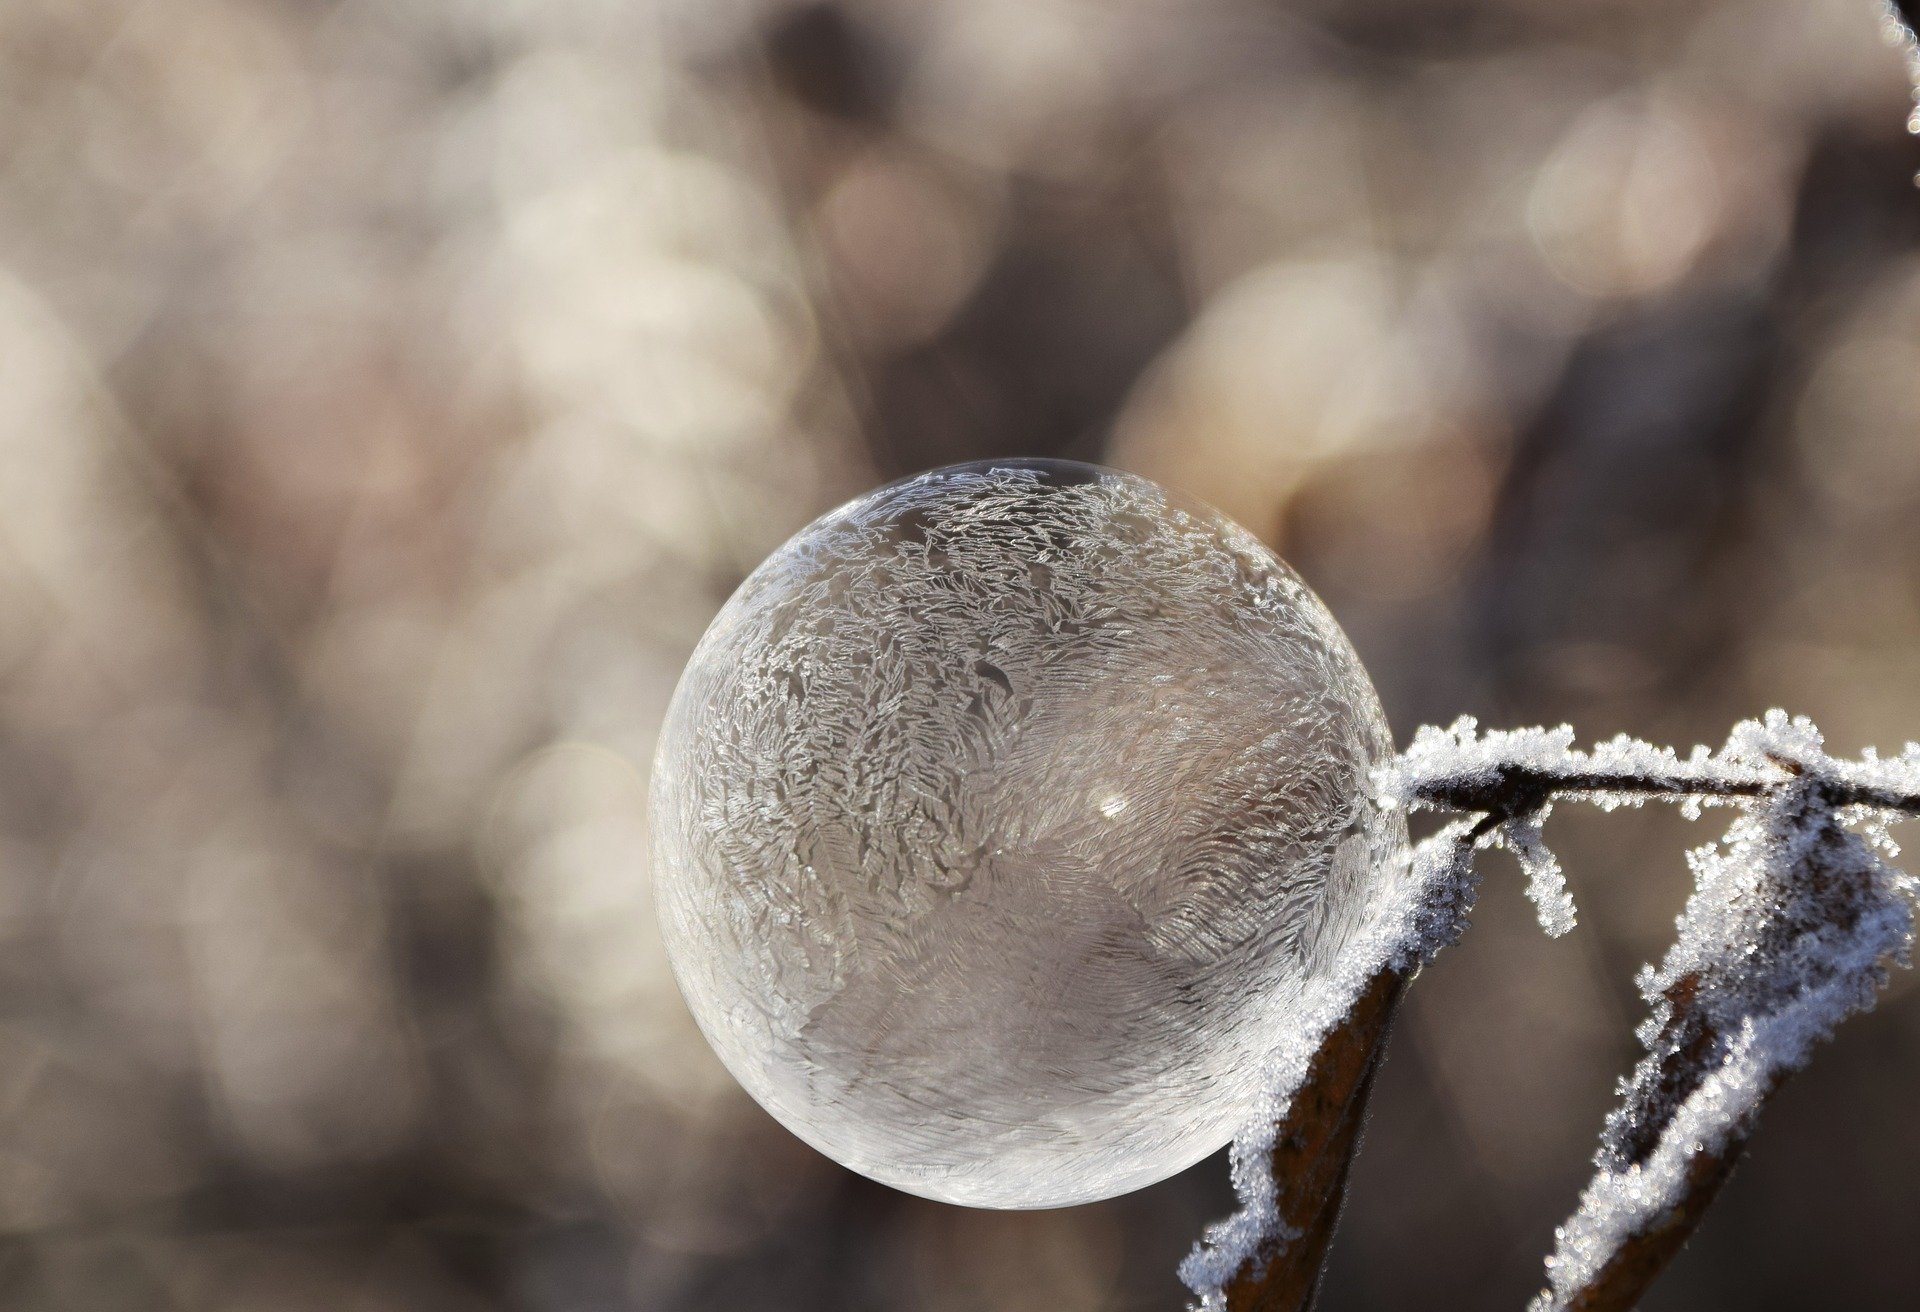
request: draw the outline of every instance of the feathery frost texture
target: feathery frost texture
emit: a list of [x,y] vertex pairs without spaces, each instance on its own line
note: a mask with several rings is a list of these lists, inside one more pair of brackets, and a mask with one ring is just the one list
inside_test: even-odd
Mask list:
[[1385,808],[1481,813],[1479,822],[1457,818],[1415,850],[1408,879],[1380,879],[1367,921],[1313,995],[1307,1021],[1281,1037],[1261,1115],[1235,1140],[1231,1163],[1240,1210],[1210,1230],[1180,1270],[1204,1312],[1221,1312],[1228,1283],[1292,1240],[1279,1216],[1270,1162],[1278,1131],[1319,1047],[1379,970],[1413,972],[1460,936],[1478,884],[1471,857],[1476,847],[1507,846],[1519,859],[1544,930],[1557,936],[1574,926],[1574,905],[1541,830],[1555,798],[1574,798],[1610,808],[1676,801],[1692,819],[1706,806],[1743,807],[1724,842],[1691,854],[1697,883],[1666,961],[1638,981],[1654,1012],[1638,1033],[1650,1054],[1622,1087],[1626,1103],[1609,1118],[1592,1183],[1559,1235],[1538,1309],[1562,1308],[1633,1236],[1645,1233],[1685,1197],[1689,1163],[1744,1136],[1764,1096],[1847,1016],[1870,1006],[1890,962],[1904,962],[1911,942],[1915,882],[1882,860],[1897,853],[1885,828],[1889,811],[1911,812],[1920,793],[1920,747],[1911,744],[1900,757],[1835,761],[1811,722],[1776,711],[1737,726],[1720,752],[1697,746],[1688,756],[1622,736],[1582,751],[1569,726],[1480,733],[1470,717],[1446,729],[1422,727],[1408,751],[1375,773],[1376,790]]
[[1289,1028],[1363,918],[1379,874],[1405,867],[1405,819],[1372,799],[1370,772],[1393,751],[1383,712],[1358,658],[1325,608],[1270,550],[1224,518],[1137,477],[1068,462],[1005,461],[937,470],[874,492],[810,525],[758,568],[718,616],[688,665],[664,727],[653,786],[654,856],[663,930],[674,972],[705,1035],[744,1087],[795,1133],[846,1166],[905,1190],[974,1207],[1053,1207],[1125,1193],[1175,1173],[1224,1145],[1261,1095],[1270,1034]]

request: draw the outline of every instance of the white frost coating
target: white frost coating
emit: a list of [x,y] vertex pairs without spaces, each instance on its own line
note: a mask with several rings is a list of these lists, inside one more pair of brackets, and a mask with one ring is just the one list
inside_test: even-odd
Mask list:
[[1550,937],[1560,937],[1572,931],[1577,923],[1575,903],[1568,889],[1560,862],[1544,844],[1542,827],[1552,808],[1549,803],[1522,817],[1507,821],[1494,830],[1499,844],[1513,852],[1528,880],[1526,893],[1535,904],[1541,927]]
[[1503,769],[1517,764],[1543,770],[1561,769],[1577,755],[1571,752],[1575,733],[1569,724],[1550,729],[1491,730],[1480,735],[1476,718],[1463,715],[1446,729],[1426,725],[1417,730],[1413,743],[1381,776],[1381,785],[1388,794],[1414,810],[1424,805],[1420,797],[1435,784],[1465,782],[1492,783]]
[[1443,809],[1430,800],[1449,784],[1493,782],[1504,771],[1518,766],[1571,785],[1586,777],[1619,777],[1639,783],[1662,782],[1662,791],[1593,789],[1581,792],[1583,799],[1614,805],[1638,805],[1656,796],[1666,801],[1692,787],[1777,783],[1801,767],[1818,769],[1823,776],[1854,787],[1896,793],[1920,793],[1920,744],[1909,743],[1898,757],[1882,758],[1870,747],[1859,760],[1839,760],[1826,755],[1821,735],[1809,720],[1775,709],[1761,719],[1741,722],[1718,752],[1696,745],[1688,755],[1621,735],[1585,751],[1573,749],[1574,734],[1570,726],[1479,732],[1473,717],[1462,717],[1446,730],[1424,725],[1407,751],[1377,774],[1377,789],[1410,810]]
[[[1411,809],[1453,809],[1439,799],[1471,789],[1496,790],[1501,781],[1524,771],[1540,781],[1542,799],[1556,790],[1609,809],[1680,797],[1687,818],[1697,818],[1704,806],[1740,804],[1753,790],[1780,785],[1799,770],[1818,770],[1825,777],[1857,789],[1909,795],[1920,792],[1920,745],[1910,744],[1900,756],[1884,760],[1870,750],[1858,761],[1838,761],[1826,755],[1819,733],[1808,721],[1774,709],[1763,720],[1742,722],[1719,753],[1697,745],[1687,756],[1622,735],[1584,751],[1573,749],[1574,731],[1568,726],[1480,733],[1473,717],[1462,717],[1446,730],[1422,726],[1407,752],[1377,773],[1376,787],[1389,802]],[[1557,937],[1574,927],[1574,907],[1559,864],[1542,840],[1542,825],[1552,806],[1544,799],[1531,809],[1501,820],[1483,843],[1511,848],[1520,861],[1545,931]],[[1898,852],[1885,832],[1883,814],[1865,806],[1842,817],[1863,826],[1876,847],[1890,856]]]
[[1595,1278],[1615,1252],[1682,1200],[1689,1165],[1697,1153],[1718,1151],[1733,1133],[1746,1131],[1758,1108],[1780,1076],[1804,1065],[1814,1042],[1858,1007],[1837,1005],[1824,994],[1809,999],[1808,1015],[1743,1021],[1720,1066],[1681,1104],[1650,1158],[1619,1171],[1603,1170],[1584,1188],[1575,1216],[1556,1230],[1556,1250],[1546,1261],[1549,1284],[1529,1305],[1532,1312],[1565,1308],[1570,1298]]
[[[1479,733],[1473,717],[1461,717],[1448,730],[1422,726],[1408,752],[1381,773],[1383,791],[1411,809],[1425,806],[1422,791],[1440,784],[1493,786],[1503,772],[1520,767],[1543,773],[1559,773],[1591,757],[1571,750],[1574,734],[1570,726]],[[1553,806],[1545,803],[1497,824],[1484,841],[1485,845],[1504,847],[1513,852],[1527,878],[1527,895],[1534,902],[1542,929],[1552,938],[1568,934],[1577,924],[1576,908],[1559,861],[1543,842],[1543,825]],[[1628,747],[1646,748],[1622,738],[1597,750],[1620,762],[1628,759]],[[1650,756],[1632,758],[1641,764],[1672,765],[1672,756],[1647,747]]]
[[[1597,1169],[1547,1263],[1549,1285],[1532,1304],[1538,1312],[1564,1308],[1631,1237],[1646,1232],[1686,1196],[1689,1166],[1698,1154],[1718,1152],[1749,1129],[1762,1101],[1783,1076],[1805,1064],[1813,1047],[1847,1017],[1871,1006],[1890,963],[1906,961],[1913,937],[1912,880],[1884,863],[1874,849],[1884,837],[1851,832],[1826,799],[1836,784],[1911,794],[1920,783],[1920,752],[1911,745],[1895,760],[1834,761],[1811,723],[1776,712],[1738,726],[1717,759],[1725,769],[1788,770],[1790,781],[1733,823],[1724,842],[1690,854],[1698,886],[1679,922],[1676,943],[1659,968],[1643,971],[1639,984],[1653,1011],[1638,1033],[1649,1053],[1623,1087],[1626,1102],[1610,1116],[1596,1160]],[[1691,1087],[1673,1085],[1675,1070],[1699,1073]]]
[[1179,1267],[1180,1277],[1197,1296],[1200,1312],[1225,1312],[1225,1286],[1242,1266],[1256,1259],[1262,1249],[1295,1238],[1279,1213],[1271,1163],[1277,1131],[1322,1042],[1345,1018],[1370,981],[1384,968],[1411,973],[1459,938],[1479,880],[1471,868],[1471,821],[1454,821],[1416,847],[1411,860],[1411,878],[1380,881],[1363,926],[1305,1000],[1298,1022],[1284,1033],[1268,1064],[1266,1091],[1256,1113],[1235,1138],[1230,1153],[1231,1177],[1240,1206],[1233,1215],[1208,1227],[1201,1241]]
[[[1411,747],[1379,776],[1381,790],[1411,810],[1447,808],[1431,800],[1444,789],[1459,784],[1491,785],[1505,772],[1528,770],[1550,781],[1610,777],[1640,782],[1664,781],[1673,785],[1656,794],[1642,789],[1579,788],[1579,797],[1608,809],[1639,805],[1653,797],[1684,793],[1689,785],[1710,787],[1779,778],[1783,770],[1743,736],[1749,725],[1761,730],[1759,722],[1743,724],[1727,747],[1717,754],[1698,745],[1684,758],[1671,749],[1620,735],[1584,751],[1573,748],[1574,732],[1570,726],[1479,732],[1473,717],[1462,717],[1446,730],[1422,726]],[[1801,724],[1774,710],[1765,724]]]
[[1052,1207],[1116,1195],[1169,1176],[1225,1144],[1259,1097],[1271,1036],[1296,1029],[1383,882],[1397,882],[1407,860],[1404,817],[1371,798],[1370,773],[1392,750],[1383,712],[1357,657],[1324,607],[1266,547],[1218,515],[1131,475],[1061,462],[1009,461],[939,470],[875,492],[807,527],[753,573],[718,616],[689,663],[666,720],[653,779],[653,853],[663,930],[675,974],[701,1029],[742,1085],[793,1132],[846,1166],[910,1192],[979,1207]]

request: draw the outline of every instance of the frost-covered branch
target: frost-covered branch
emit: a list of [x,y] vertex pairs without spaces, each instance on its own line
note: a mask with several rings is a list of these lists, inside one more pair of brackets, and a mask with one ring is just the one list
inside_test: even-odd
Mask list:
[[1537,1309],[1630,1309],[1691,1233],[1731,1170],[1767,1098],[1847,1016],[1871,1008],[1890,964],[1906,964],[1913,936],[1914,881],[1882,860],[1896,851],[1885,830],[1888,816],[1919,812],[1920,763],[1913,748],[1897,760],[1834,761],[1810,724],[1775,713],[1763,723],[1742,725],[1724,753],[1727,769],[1766,761],[1779,775],[1733,823],[1724,841],[1690,854],[1697,887],[1679,921],[1677,940],[1660,967],[1644,970],[1638,982],[1652,1012],[1638,1033],[1648,1052],[1622,1086],[1623,1104],[1608,1117],[1592,1179],[1571,1219],[1559,1229]]
[[1885,760],[1870,750],[1859,762],[1840,761],[1826,756],[1819,734],[1809,722],[1774,711],[1764,720],[1743,722],[1718,753],[1698,746],[1687,756],[1622,736],[1585,751],[1574,749],[1571,727],[1478,733],[1475,720],[1463,718],[1446,731],[1426,726],[1381,781],[1390,797],[1409,808],[1482,813],[1501,821],[1532,813],[1556,798],[1579,798],[1609,809],[1656,800],[1701,804],[1759,799],[1812,772],[1830,805],[1920,814],[1920,768],[1911,752]]
[[1463,813],[1418,847],[1405,878],[1387,878],[1370,916],[1275,1057],[1267,1112],[1235,1141],[1232,1167],[1241,1210],[1211,1230],[1181,1271],[1207,1311],[1286,1312],[1309,1305],[1347,1173],[1328,1154],[1353,1148],[1363,1102],[1399,985],[1461,933],[1477,887],[1473,850],[1505,845],[1520,859],[1544,928],[1557,935],[1574,927],[1574,905],[1541,828],[1556,800],[1587,800],[1608,809],[1666,799],[1696,818],[1707,805],[1740,809],[1724,843],[1692,854],[1697,884],[1668,957],[1639,980],[1653,1014],[1638,1032],[1649,1053],[1624,1084],[1577,1212],[1560,1230],[1537,1309],[1629,1309],[1686,1239],[1734,1163],[1766,1097],[1844,1017],[1871,1006],[1889,963],[1904,962],[1912,940],[1915,881],[1889,866],[1888,819],[1920,813],[1920,746],[1893,758],[1833,759],[1811,723],[1778,712],[1738,725],[1720,751],[1697,748],[1687,756],[1622,737],[1578,751],[1570,728],[1481,732],[1467,719],[1446,730],[1426,728],[1376,782],[1385,805]]
[[1372,906],[1370,919],[1342,951],[1327,979],[1306,1001],[1306,1013],[1272,1056],[1265,1103],[1231,1145],[1231,1174],[1241,1208],[1212,1227],[1179,1270],[1204,1312],[1294,1312],[1310,1305],[1345,1188],[1347,1158],[1357,1146],[1365,1101],[1402,983],[1463,931],[1478,882],[1469,858],[1475,839],[1468,821],[1455,821],[1415,849],[1408,877],[1392,881]]
[[1300,1309],[1311,1303],[1342,1202],[1348,1171],[1363,1122],[1366,1102],[1405,977],[1394,969],[1381,969],[1370,978],[1349,1011],[1309,1059],[1282,1119],[1265,1121],[1267,1134],[1235,1141],[1232,1176],[1242,1199],[1258,1199],[1258,1205],[1209,1230],[1207,1244],[1182,1265],[1182,1274],[1192,1288],[1213,1287],[1205,1307]]

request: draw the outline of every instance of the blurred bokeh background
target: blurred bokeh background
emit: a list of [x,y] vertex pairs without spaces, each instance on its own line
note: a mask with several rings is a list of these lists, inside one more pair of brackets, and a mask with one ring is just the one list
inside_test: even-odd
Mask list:
[[[1069,1212],[995,1215],[938,1207],[854,1179],[791,1140],[737,1091],[701,1043],[666,974],[651,916],[643,800],[653,735],[681,662],[718,604],[760,557],[815,514],[889,476],[1009,452],[1106,460],[1214,501],[1277,546],[1328,600],[1374,671],[1398,732],[1463,713],[1693,744],[1772,704],[1815,716],[1843,750],[1920,736],[1920,214],[1904,72],[1876,0],[3,0],[0,4],[0,1307],[25,1310],[1086,1312],[1179,1307],[1175,1262],[1230,1199],[1219,1159],[1141,1195]],[[1665,814],[1562,815],[1554,823],[1584,930],[1549,943],[1496,855],[1473,933],[1419,982],[1394,1040],[1325,1293],[1332,1309],[1519,1307],[1576,1192],[1638,1015],[1631,973],[1661,952],[1687,887],[1682,851],[1715,835]],[[1909,1308],[1920,1279],[1920,997],[1907,979],[1777,1100],[1751,1158],[1649,1309]]]

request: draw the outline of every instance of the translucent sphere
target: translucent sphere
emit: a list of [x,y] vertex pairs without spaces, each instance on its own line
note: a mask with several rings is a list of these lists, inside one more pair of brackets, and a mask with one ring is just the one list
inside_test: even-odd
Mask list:
[[1329,612],[1267,548],[1220,515],[1131,475],[1067,462],[1010,461],[945,468],[879,490],[814,522],[760,566],[724,607],[691,657],[663,729],[651,796],[656,892],[671,964],[698,1024],[739,1083],[794,1133],[843,1165],[903,1190],[964,1205],[1052,1207],[1116,1195],[1170,1176],[1225,1144],[1259,1094],[1264,1060],[1406,849],[1403,823],[1369,801],[1368,771],[1391,750],[1387,725],[1366,673]]

